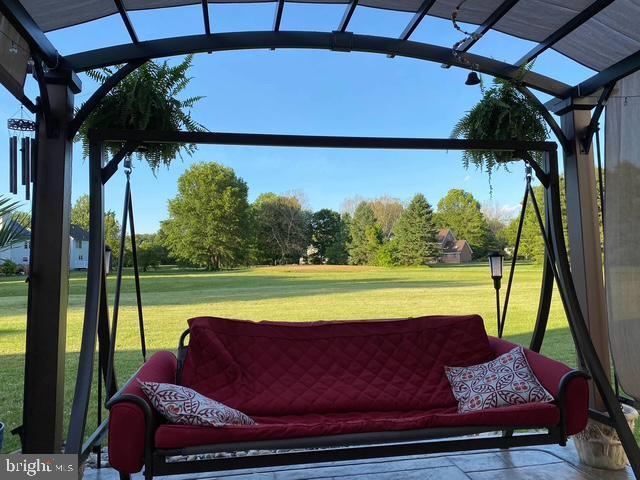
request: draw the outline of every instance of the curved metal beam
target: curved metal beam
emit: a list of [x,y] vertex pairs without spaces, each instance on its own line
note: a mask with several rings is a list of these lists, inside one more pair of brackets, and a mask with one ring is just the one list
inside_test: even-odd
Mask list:
[[545,258],[542,276],[542,280],[536,321],[530,343],[529,349],[539,353],[541,349],[547,328],[553,294],[554,280],[554,276],[549,255],[545,251]]
[[123,66],[101,85],[81,107],[77,112],[73,119],[69,122],[68,129],[68,138],[72,140],[81,126],[86,119],[100,103],[106,95],[131,73],[147,61],[143,59],[138,59]]
[[562,147],[565,152],[572,152],[572,145],[568,141],[564,133],[561,128],[555,120],[553,116],[546,106],[524,85],[516,85],[521,94],[525,96],[538,110],[558,139]]
[[202,52],[256,49],[317,49],[364,52],[419,59],[481,72],[496,77],[511,80],[517,80],[523,85],[560,98],[567,98],[573,90],[571,86],[551,78],[532,72],[526,72],[524,77],[519,67],[482,56],[468,53],[464,54],[464,62],[448,48],[429,44],[393,38],[355,34],[347,32],[330,32],[261,31],[257,32],[240,32],[185,36],[112,46],[67,56],[65,60],[78,72],[96,68],[140,60]]

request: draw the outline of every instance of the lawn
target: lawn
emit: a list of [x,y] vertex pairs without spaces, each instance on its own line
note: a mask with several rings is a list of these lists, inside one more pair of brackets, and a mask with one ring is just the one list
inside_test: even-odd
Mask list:
[[[220,272],[208,272],[167,268],[143,274],[142,286],[148,348],[152,351],[163,349],[175,350],[180,333],[186,328],[186,320],[193,316],[212,315],[255,320],[307,321],[337,319],[391,318],[433,314],[460,314],[477,313],[483,315],[490,335],[496,332],[494,289],[486,263],[466,266],[445,266],[418,268],[395,268],[311,266],[269,267]],[[0,418],[10,430],[21,423],[22,384],[23,378],[27,289],[23,278],[1,278],[0,283]],[[536,314],[542,268],[536,265],[520,265],[516,274],[504,337],[528,345]],[[133,278],[130,271],[123,281],[122,309],[119,324],[116,361],[119,380],[124,381],[141,363]],[[67,336],[65,419],[70,409],[81,336],[85,286],[84,274],[76,272],[71,276]],[[572,365],[575,365],[575,352],[559,299],[555,294],[543,353]],[[17,439],[5,434],[5,452],[18,448]],[[96,400],[91,403],[89,429],[96,425]],[[109,277],[109,288],[113,291],[114,277]]]

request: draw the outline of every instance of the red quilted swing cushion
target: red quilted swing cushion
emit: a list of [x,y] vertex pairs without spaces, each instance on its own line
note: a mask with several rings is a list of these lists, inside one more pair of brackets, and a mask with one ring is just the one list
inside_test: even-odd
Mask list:
[[426,410],[455,406],[456,402],[443,367],[472,365],[492,360],[493,356],[481,317],[471,316],[436,316],[415,318],[411,320],[327,322],[308,324],[253,322],[204,317],[191,319],[189,347],[183,370],[182,384],[204,395],[251,415],[293,415],[315,413]]

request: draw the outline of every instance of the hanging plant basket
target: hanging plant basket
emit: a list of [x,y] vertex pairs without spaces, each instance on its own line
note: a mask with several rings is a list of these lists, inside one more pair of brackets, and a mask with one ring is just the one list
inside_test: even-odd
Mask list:
[[[492,86],[488,89],[482,88],[482,99],[469,111],[461,118],[452,131],[451,138],[458,138],[484,140],[498,140],[507,141],[512,140],[545,141],[548,137],[548,130],[543,117],[531,101],[521,94],[513,82],[500,79],[495,79]],[[513,153],[502,151],[475,150],[463,152],[463,161],[466,168],[473,165],[479,169],[485,171],[491,176],[493,170],[513,160]],[[537,162],[541,159],[539,152],[531,152]]]
[[[145,130],[166,131],[205,131],[206,129],[192,119],[190,109],[204,97],[196,96],[181,100],[177,97],[186,89],[192,78],[187,75],[192,63],[193,56],[188,54],[182,62],[175,66],[170,66],[166,61],[160,64],[155,62],[147,62],[129,75],[108,94],[82,125],[76,138],[82,142],[84,157],[88,156],[89,139],[88,132],[93,129]],[[169,166],[172,161],[184,153],[190,156],[198,149],[196,144],[157,143],[144,145],[135,152],[138,158],[146,160],[154,171],[161,165]],[[105,82],[119,67],[88,71],[88,77],[101,83]],[[111,156],[122,148],[123,143],[111,143],[106,147]]]

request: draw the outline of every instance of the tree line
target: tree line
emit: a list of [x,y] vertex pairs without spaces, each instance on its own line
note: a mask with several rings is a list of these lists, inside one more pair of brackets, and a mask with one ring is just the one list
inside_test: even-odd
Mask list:
[[[273,193],[263,193],[251,204],[248,199],[248,186],[232,169],[215,163],[193,164],[178,180],[178,194],[168,202],[169,218],[162,222],[157,234],[136,235],[139,266],[144,270],[168,263],[216,270],[246,265],[273,265],[297,263],[301,260],[313,264],[342,264],[388,266],[401,265],[424,265],[437,261],[443,254],[438,239],[439,229],[450,229],[458,239],[468,241],[476,259],[485,257],[490,251],[508,251],[514,244],[518,218],[505,219],[485,208],[470,193],[460,189],[452,189],[438,202],[436,212],[425,196],[418,192],[406,206],[400,200],[384,196],[373,200],[355,198],[346,200],[340,213],[329,208],[311,212],[301,194],[280,195]],[[525,223],[520,251],[521,257],[541,262],[544,254],[544,244],[537,230],[537,222],[530,207]],[[114,259],[118,256],[120,226],[113,211],[105,213],[106,243],[112,247]],[[71,222],[88,229],[88,196],[82,196],[72,208]],[[131,266],[130,238],[126,240],[125,265]],[[535,195],[542,201],[542,190],[538,187]]]
[[424,265],[436,261],[442,254],[436,237],[440,228],[451,228],[458,238],[467,240],[478,258],[486,255],[491,249],[500,248],[497,237],[491,229],[478,201],[468,192],[452,190],[438,202],[436,213],[423,194],[416,194],[406,207],[400,200],[387,197],[370,200],[354,200],[340,213],[330,209],[309,211],[302,195],[263,193],[251,204],[248,200],[248,186],[231,168],[214,163],[201,163],[193,165],[178,181],[178,195],[168,203],[169,218],[161,223],[159,237],[171,256],[179,262],[214,270],[242,265],[271,265],[297,263],[301,260],[311,264],[396,265]]

